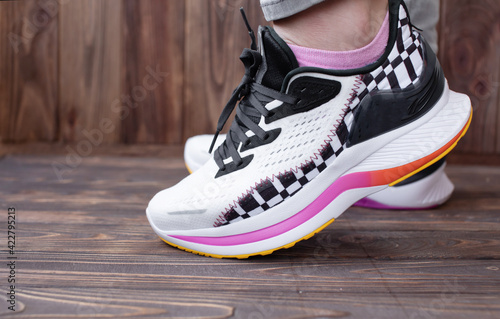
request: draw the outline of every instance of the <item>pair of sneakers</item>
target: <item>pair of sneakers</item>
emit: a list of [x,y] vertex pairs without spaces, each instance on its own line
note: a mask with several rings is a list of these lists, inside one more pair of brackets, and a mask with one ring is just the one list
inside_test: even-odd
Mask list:
[[[401,0],[390,0],[389,5],[390,33],[386,52],[373,64],[355,70],[338,70],[300,67],[288,45],[269,27],[258,27],[258,45],[244,50],[240,57],[245,67],[245,74],[223,110],[217,126],[218,133],[236,107],[236,115],[228,133],[203,165],[176,185],[157,193],[147,206],[146,213],[153,230],[168,244],[192,252],[208,256],[245,258],[254,255],[266,255],[278,249],[292,247],[296,242],[310,237],[327,226],[353,204],[373,206],[373,202],[384,205],[408,208],[417,203],[416,207],[438,205],[450,195],[452,186],[443,171],[443,158],[466,132],[472,115],[469,97],[450,90],[435,55],[421,35],[412,28],[406,7]],[[407,189],[408,198],[402,195],[400,189]]]

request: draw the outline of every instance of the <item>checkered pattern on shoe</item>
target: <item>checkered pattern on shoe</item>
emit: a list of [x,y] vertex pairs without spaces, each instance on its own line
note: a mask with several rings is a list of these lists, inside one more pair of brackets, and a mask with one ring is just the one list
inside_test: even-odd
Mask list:
[[[405,10],[402,6],[399,13],[398,32],[396,44],[383,65],[371,72],[362,76],[364,89],[360,89],[358,94],[354,99],[351,105],[355,108],[364,97],[370,92],[378,90],[383,90],[405,88],[417,82],[423,66],[423,48],[420,34],[411,30],[410,21]],[[344,119],[347,127],[351,126],[353,120],[353,116],[349,109]]]
[[282,202],[295,194],[320,173],[327,168],[344,149],[344,143],[340,142],[339,138],[346,139],[348,134],[346,126],[340,126],[337,130],[337,138],[328,143],[320,152],[320,154],[304,165],[294,170],[287,171],[271,179],[267,179],[261,182],[250,192],[237,200],[236,205],[229,208],[215,226],[220,226],[251,217],[261,213],[270,208]]
[[299,167],[286,171],[259,183],[227,208],[225,212],[221,213],[214,225],[216,227],[239,221],[259,214],[274,206],[279,204],[298,192],[308,183],[329,166],[344,150],[353,118],[353,111],[363,98],[370,92],[377,90],[384,90],[400,88],[405,88],[417,82],[423,66],[423,48],[419,34],[411,30],[410,22],[405,9],[401,6],[399,14],[398,34],[395,45],[384,64],[371,73],[361,75],[353,92],[350,101],[344,109],[342,120],[334,124],[331,135],[326,138],[323,147],[318,150],[318,154],[313,155],[308,162]]
[[420,34],[411,30],[410,21],[403,7],[400,7],[400,17],[398,25],[398,34],[396,44],[384,64],[374,71],[363,76],[363,80],[367,89],[360,94],[360,100],[369,92],[377,90],[385,90],[390,89],[405,88],[417,82],[423,66],[423,48]]

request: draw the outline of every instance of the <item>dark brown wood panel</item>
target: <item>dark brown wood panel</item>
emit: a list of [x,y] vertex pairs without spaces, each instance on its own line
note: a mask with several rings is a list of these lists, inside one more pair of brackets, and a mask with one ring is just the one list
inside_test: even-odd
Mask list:
[[186,59],[184,95],[184,138],[199,134],[215,132],[218,117],[233,91],[243,76],[244,68],[238,57],[244,48],[250,46],[250,38],[239,11],[240,7],[244,6],[248,19],[255,31],[258,25],[265,23],[258,1],[230,1],[210,1],[188,0],[186,4],[186,38],[185,53]]
[[28,0],[24,1],[1,1],[0,7],[0,143],[21,143],[35,141],[54,141],[57,137],[58,117],[57,110],[58,102],[57,98],[58,88],[57,83],[58,49],[57,45],[58,7],[57,3],[50,3],[46,1]]
[[440,27],[440,60],[452,89],[467,94],[471,98],[474,109],[474,114],[469,132],[460,143],[457,149],[458,151],[485,154],[500,153],[500,6],[498,0],[442,0]]
[[59,30],[60,38],[60,71],[59,75],[60,101],[60,140],[65,143],[70,142],[86,141],[90,142],[95,146],[102,143],[118,143],[121,124],[119,120],[120,113],[119,104],[114,106],[116,100],[120,99],[121,89],[120,85],[121,63],[121,32],[122,28],[121,15],[121,0],[90,0],[86,1],[67,1],[61,5]]
[[[336,221],[314,237],[271,255],[243,260],[220,260],[191,254],[166,245],[152,232],[144,212],[148,200],[161,189],[172,185],[188,174],[181,158],[166,159],[118,157],[88,157],[60,182],[51,167],[53,162],[64,162],[64,156],[7,156],[0,160],[0,210],[5,212],[8,206],[17,207],[17,298],[20,312],[12,317],[5,307],[0,307],[0,315],[5,318],[112,317],[252,318],[498,318],[500,314],[500,214],[500,169],[475,166],[449,166],[446,171],[456,186],[455,193],[448,203],[438,209],[419,211],[391,211],[351,208]],[[6,247],[6,236],[0,236],[0,247]],[[7,267],[0,267],[0,275],[5,278]]]
[[[250,41],[238,10],[239,6],[245,6],[252,27],[265,23],[257,0],[189,0],[185,1],[133,0],[85,1],[27,0],[23,1],[0,1],[0,90],[0,143],[63,142],[95,141],[83,131],[103,131],[103,144],[128,143],[153,143],[181,145],[188,136],[213,132],[220,112],[243,74],[243,67],[237,57]],[[463,154],[499,155],[500,150],[500,8],[496,0],[441,0],[440,45],[440,59],[452,89],[468,94],[472,99],[475,112],[471,129],[456,149]],[[104,131],[100,125],[104,118],[107,125]]]
[[122,67],[124,72],[124,94],[130,98],[128,102],[123,101],[124,117],[121,141],[125,143],[162,143],[173,144],[182,142],[182,128],[184,67],[184,43],[185,1],[148,0],[134,1],[124,0],[124,7],[124,63]]

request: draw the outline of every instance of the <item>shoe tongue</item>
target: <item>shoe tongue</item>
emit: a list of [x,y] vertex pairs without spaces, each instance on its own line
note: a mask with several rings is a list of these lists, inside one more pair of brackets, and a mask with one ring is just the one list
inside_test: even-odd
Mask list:
[[262,55],[262,63],[256,77],[256,82],[275,90],[280,91],[284,80],[287,74],[294,69],[298,67],[298,63],[293,53],[287,44],[278,35],[274,30],[268,27],[259,27],[258,33],[259,35],[259,48]]
[[[262,61],[255,77],[256,82],[277,91],[281,91],[282,85],[287,74],[294,69],[298,67],[298,63],[293,53],[289,47],[279,36],[274,30],[268,27],[260,27],[258,31],[259,50],[262,56]],[[252,107],[248,107],[245,102],[240,102],[241,106],[245,113],[254,123],[258,124],[261,117],[260,113]],[[258,99],[265,104],[272,101],[270,99],[266,100],[266,97],[259,95]]]

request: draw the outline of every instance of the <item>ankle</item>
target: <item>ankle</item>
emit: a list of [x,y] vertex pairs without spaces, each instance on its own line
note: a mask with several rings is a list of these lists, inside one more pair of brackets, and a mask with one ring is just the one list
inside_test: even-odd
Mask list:
[[298,63],[301,67],[307,66],[316,67],[324,69],[332,69],[341,70],[361,68],[362,67],[373,63],[381,57],[386,49],[389,35],[389,14],[387,13],[384,21],[378,33],[372,41],[367,45],[358,49],[346,51],[334,51],[315,49],[289,44],[289,46],[295,55]]
[[387,0],[329,0],[314,6],[298,14],[285,19],[274,21],[274,27],[276,31],[287,43],[304,47],[332,51],[346,51],[358,49],[370,44],[377,34],[383,22],[387,12]]

